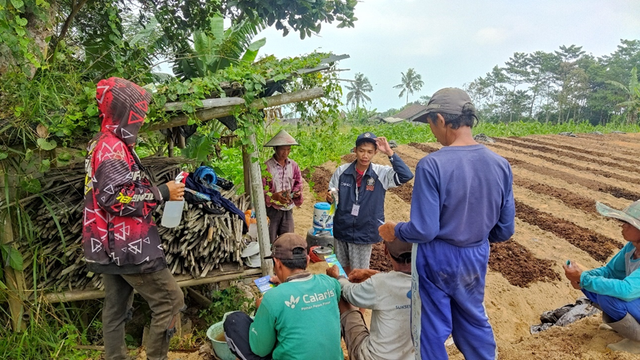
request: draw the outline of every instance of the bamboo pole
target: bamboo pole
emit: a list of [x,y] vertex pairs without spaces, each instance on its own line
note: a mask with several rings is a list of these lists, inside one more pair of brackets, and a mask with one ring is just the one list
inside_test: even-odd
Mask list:
[[[7,288],[7,298],[11,315],[11,319],[12,329],[16,332],[21,332],[26,330],[26,326],[25,317],[29,317],[25,312],[24,302],[26,298],[25,291],[26,288],[24,279],[24,275],[22,271],[13,269],[7,262],[4,268],[4,281]],[[11,208],[7,208],[4,220],[4,232],[1,243],[10,247],[11,251],[16,251],[13,247],[14,238],[13,233],[13,225],[11,215]],[[5,177],[8,181],[4,184],[8,190],[9,198],[5,199],[7,203],[11,203],[15,196],[17,176],[10,168]]]
[[[243,170],[244,180],[244,189],[245,193],[250,193],[251,189],[251,178],[250,173],[251,161],[251,157],[247,150],[247,148],[245,144],[243,147],[242,145],[243,166],[244,172]],[[252,207],[255,208],[255,207],[252,202]]]
[[[244,98],[234,97],[229,97],[227,98],[215,98],[202,100],[202,109],[205,109],[217,107],[230,106],[241,105],[245,103]],[[163,110],[168,111],[179,111],[183,109],[185,102],[170,102],[172,103],[167,103],[163,106]]]
[[[192,115],[202,121],[206,121],[217,118],[233,115],[239,107],[244,108],[250,107],[256,109],[261,109],[269,107],[310,100],[320,97],[324,95],[324,90],[320,87],[304,90],[292,93],[288,93],[257,99],[247,106],[246,104],[222,106],[197,111]],[[166,129],[178,126],[187,125],[190,117],[186,113],[172,117],[169,121],[154,123],[143,128],[143,131],[150,131]]]
[[[186,278],[184,277],[176,279],[179,286],[184,287],[194,286],[248,277],[256,276],[261,274],[261,269],[248,269],[241,272],[237,272],[219,275],[214,275],[201,278]],[[105,293],[101,290],[73,290],[59,293],[51,293],[43,295],[42,299],[50,303],[69,302],[104,298]]]
[[255,134],[251,134],[249,138],[250,142],[253,147],[251,158],[250,177],[251,175],[251,196],[256,216],[258,232],[258,241],[259,245],[262,271],[263,276],[272,274],[273,268],[273,261],[264,259],[264,257],[270,254],[271,245],[270,241],[264,194],[261,172],[261,168],[259,162],[259,154]]

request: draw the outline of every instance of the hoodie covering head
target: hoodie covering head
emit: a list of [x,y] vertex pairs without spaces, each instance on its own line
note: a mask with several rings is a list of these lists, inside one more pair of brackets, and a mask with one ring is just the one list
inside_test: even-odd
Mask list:
[[97,85],[96,98],[102,121],[101,131],[90,142],[86,161],[85,200],[83,231],[83,248],[89,271],[98,273],[127,274],[152,272],[164,269],[166,265],[160,239],[152,213],[157,206],[168,196],[166,185],[162,185],[160,189],[152,185],[134,149],[138,133],[145,119],[151,97],[150,93],[132,82],[119,78],[112,78],[100,81]]

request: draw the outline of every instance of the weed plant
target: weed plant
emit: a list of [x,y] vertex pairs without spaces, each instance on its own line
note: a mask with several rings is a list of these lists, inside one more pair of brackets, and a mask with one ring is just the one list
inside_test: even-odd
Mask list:
[[204,320],[207,324],[211,325],[221,321],[225,313],[236,311],[242,311],[248,314],[252,315],[256,309],[254,299],[248,297],[243,290],[235,286],[231,286],[219,291],[215,291],[212,295],[212,304],[207,308],[200,312],[199,317]]
[[40,303],[37,307],[31,308],[31,316],[26,328],[23,332],[14,332],[11,326],[8,312],[5,307],[0,308],[0,319],[4,325],[0,327],[0,359],[38,360],[43,359],[67,359],[71,360],[90,359],[97,359],[101,356],[98,351],[77,349],[77,345],[86,345],[91,344],[101,331],[89,318],[89,324],[83,325],[79,318],[91,307],[82,308],[66,308],[61,305],[56,306]]

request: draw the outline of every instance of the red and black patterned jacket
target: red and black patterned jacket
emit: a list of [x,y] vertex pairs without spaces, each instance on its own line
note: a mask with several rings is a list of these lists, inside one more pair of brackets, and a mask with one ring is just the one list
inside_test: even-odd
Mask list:
[[85,199],[83,234],[83,247],[88,270],[97,273],[120,274],[146,273],[160,270],[167,267],[159,235],[152,214],[156,207],[169,197],[168,189],[165,184],[158,187],[152,185],[134,150],[138,132],[144,122],[152,94],[132,82],[118,78],[110,78],[98,82],[96,96],[102,120],[101,130],[89,144],[86,162]]

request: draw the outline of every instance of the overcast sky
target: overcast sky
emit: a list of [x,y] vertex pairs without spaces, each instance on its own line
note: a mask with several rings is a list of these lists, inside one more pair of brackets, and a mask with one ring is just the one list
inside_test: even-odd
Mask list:
[[503,65],[514,52],[555,51],[562,45],[577,45],[597,57],[612,53],[622,39],[640,39],[640,0],[416,0],[362,0],[356,7],[355,14],[358,19],[354,28],[340,29],[324,23],[320,35],[300,40],[298,33],[290,33],[286,38],[274,29],[267,29],[255,39],[266,37],[268,41],[259,54],[272,54],[280,58],[306,54],[316,50],[350,55],[349,59],[340,61],[339,68],[351,70],[340,74],[340,78],[352,78],[359,71],[369,78],[374,90],[369,95],[373,101],[367,107],[384,111],[390,108],[399,108],[405,104],[405,98],[398,98],[399,90],[392,87],[400,83],[401,73],[412,67],[421,75],[424,82],[422,90],[409,97],[409,101],[416,100],[422,95],[430,95],[440,88],[450,86],[460,87],[491,70],[494,65]]

